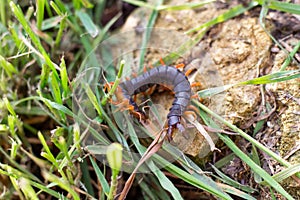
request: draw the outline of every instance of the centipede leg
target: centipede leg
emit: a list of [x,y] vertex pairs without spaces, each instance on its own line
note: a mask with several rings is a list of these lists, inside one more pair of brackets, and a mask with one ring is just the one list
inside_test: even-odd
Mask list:
[[114,83],[115,82],[108,82],[104,85],[103,90],[106,92],[110,91]]
[[161,57],[160,60],[161,65],[165,66],[165,63]]
[[194,110],[192,111],[188,110],[190,111],[186,111],[185,110],[184,115],[188,116],[186,115],[192,115],[194,120],[198,119],[197,118],[197,114],[196,114],[198,110],[197,108],[191,105],[189,105],[189,109],[190,109]]
[[185,72],[185,76],[189,76],[194,70],[195,69],[190,69]]
[[203,85],[199,82],[193,82],[193,84],[192,82],[190,86],[193,87],[199,87]]
[[179,64],[178,64],[174,67],[178,69],[183,69],[185,66],[185,64],[181,63]]
[[200,102],[203,102],[204,100],[205,99],[201,98],[197,93],[191,96],[192,99],[196,99]]

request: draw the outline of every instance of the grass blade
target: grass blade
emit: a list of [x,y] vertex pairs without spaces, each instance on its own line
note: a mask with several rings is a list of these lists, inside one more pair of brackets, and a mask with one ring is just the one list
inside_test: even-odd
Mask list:
[[80,10],[78,10],[77,9],[76,14],[79,18],[86,30],[89,34],[91,37],[95,38],[99,33],[99,31],[97,27],[93,22],[89,15],[87,13]]
[[[147,27],[146,29],[143,36],[141,47],[140,46],[141,52],[140,50],[139,65],[138,72],[141,72],[143,69],[144,61],[147,48],[146,47],[150,38],[151,33],[152,29],[151,27],[154,27],[154,24],[158,15],[158,11],[156,10],[152,10],[152,12],[149,18],[147,25],[148,29]],[[158,0],[156,6],[159,6],[163,2],[162,0]]]
[[[232,129],[233,131],[238,133],[239,135],[243,137],[254,145],[258,148],[263,151],[269,155],[274,159],[283,165],[287,167],[291,166],[291,164],[285,160],[275,153],[270,150],[260,143],[250,136],[240,129],[234,125],[230,123],[217,114],[213,112],[208,108],[200,103],[196,101],[193,101],[195,104],[197,106],[220,122]],[[203,113],[202,111],[201,113]]]
[[109,185],[104,175],[94,160],[90,155],[89,157],[91,162],[97,176],[98,180],[100,183],[102,187],[103,191],[107,196],[109,192]]
[[250,80],[239,83],[236,85],[243,85],[264,84],[275,83],[289,80],[293,79],[298,78],[300,77],[300,70],[290,70],[288,71],[281,71],[270,74],[260,77]]
[[41,52],[44,59],[44,60],[51,69],[54,74],[54,75],[58,80],[58,74],[56,70],[56,68],[54,64],[51,60],[49,56],[43,47],[39,39],[35,34],[25,18],[25,17],[22,11],[18,5],[17,7],[13,1],[10,1],[10,6],[12,11],[15,15],[15,16],[22,25],[23,29],[24,29],[31,39],[33,43],[38,49]]
[[243,5],[239,5],[234,7],[222,14],[212,20],[209,21],[203,24],[202,25],[195,28],[191,29],[185,33],[188,34],[199,31],[199,30],[210,27],[217,24],[225,21],[239,15],[252,8],[259,4],[255,2],[251,2],[248,7],[243,7]]
[[273,0],[271,1],[270,1],[268,6],[270,9],[277,10],[290,13],[293,14],[295,14],[300,15],[300,5],[298,4],[290,3],[286,2],[282,2],[274,0]]
[[194,9],[199,8],[205,5],[213,2],[217,0],[203,0],[203,1],[195,3],[188,3],[177,5],[165,5],[157,6],[157,8],[156,9],[160,11],[162,10],[173,11],[183,10],[190,9]]
[[12,77],[12,74],[15,73],[15,74],[19,72],[17,70],[10,62],[6,61],[6,59],[0,55],[0,68],[1,66],[9,77]]
[[220,139],[242,160],[255,172],[261,176],[264,180],[278,192],[284,196],[286,198],[290,200],[294,199],[291,195],[286,192],[278,182],[277,182],[264,170],[248,157],[245,153],[241,151],[229,137],[225,135],[219,134]]
[[36,10],[37,26],[37,27],[40,31],[42,27],[42,23],[44,18],[44,16],[45,0],[37,0],[36,3],[37,10]]
[[[293,165],[285,169],[284,169],[278,173],[272,176],[276,181],[280,182],[289,177],[297,173],[298,172],[300,172],[300,164],[296,164],[294,165]],[[262,181],[262,182],[259,183],[261,184],[267,184],[267,182],[266,181]]]

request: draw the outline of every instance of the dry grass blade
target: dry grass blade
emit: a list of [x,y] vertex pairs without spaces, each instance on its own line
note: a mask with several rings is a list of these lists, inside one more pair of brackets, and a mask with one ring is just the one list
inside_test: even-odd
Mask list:
[[[147,149],[143,156],[141,158],[137,165],[126,182],[124,187],[118,199],[121,200],[125,199],[131,187],[135,177],[137,171],[142,164],[146,161],[161,148],[163,143],[166,136],[165,132],[164,128],[156,137]],[[159,140],[163,134],[163,136],[160,142]]]
[[208,143],[210,147],[211,151],[217,150],[219,151],[215,146],[215,145],[212,139],[205,129],[202,124],[201,124],[196,120],[192,114],[190,114],[186,116],[187,119],[193,126],[197,128],[197,129],[205,139]]

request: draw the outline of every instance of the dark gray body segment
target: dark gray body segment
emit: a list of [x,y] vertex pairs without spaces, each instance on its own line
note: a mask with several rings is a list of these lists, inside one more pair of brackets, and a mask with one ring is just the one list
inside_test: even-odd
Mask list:
[[168,131],[169,137],[172,133],[172,129],[174,126],[181,131],[185,130],[180,123],[181,117],[186,109],[190,102],[191,94],[191,89],[190,84],[186,76],[182,72],[175,68],[170,66],[160,66],[155,68],[154,68],[137,77],[127,81],[121,83],[120,86],[122,89],[123,94],[125,98],[129,99],[130,104],[132,104],[138,112],[137,104],[133,101],[132,96],[133,95],[146,91],[147,89],[156,84],[159,84],[173,86],[174,94],[175,92],[175,97],[171,107],[168,116],[167,114],[169,130]]

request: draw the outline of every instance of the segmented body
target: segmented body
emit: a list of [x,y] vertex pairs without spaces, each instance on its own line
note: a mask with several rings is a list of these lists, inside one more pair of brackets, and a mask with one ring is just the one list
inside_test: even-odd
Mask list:
[[167,116],[168,122],[168,136],[170,140],[173,128],[177,128],[181,131],[184,131],[184,127],[180,124],[181,118],[183,114],[190,102],[191,96],[191,87],[189,82],[186,76],[180,71],[174,67],[168,66],[160,66],[150,70],[139,76],[130,80],[125,81],[120,84],[124,97],[129,100],[129,103],[134,106],[135,110],[139,111],[137,106],[132,97],[134,95],[145,91],[149,88],[156,84],[172,86],[175,94],[174,100]]

